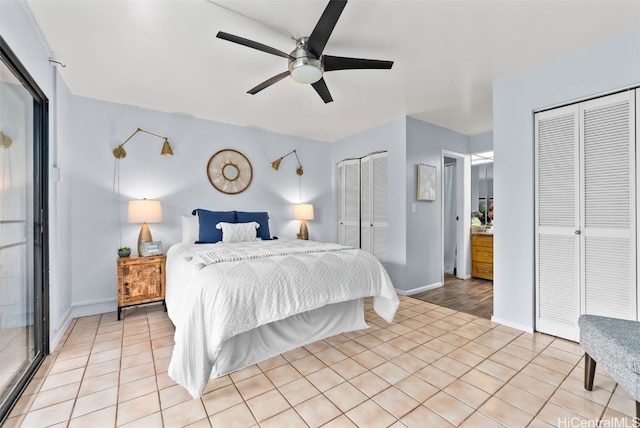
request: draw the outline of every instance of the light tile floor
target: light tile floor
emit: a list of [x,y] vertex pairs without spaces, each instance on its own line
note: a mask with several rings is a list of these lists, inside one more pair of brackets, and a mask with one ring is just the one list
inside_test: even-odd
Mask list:
[[173,347],[173,327],[161,305],[125,309],[123,322],[112,313],[74,319],[57,349],[48,357],[4,424],[8,427],[184,427],[355,427],[558,427],[634,426],[635,401],[606,374],[598,368],[593,393],[583,390],[583,354],[578,344],[545,335],[526,333],[466,314],[403,296],[394,322],[388,325],[373,312],[370,299],[365,305],[369,329],[336,336],[296,349],[227,376],[210,381],[203,397],[194,400],[168,377],[167,370]]

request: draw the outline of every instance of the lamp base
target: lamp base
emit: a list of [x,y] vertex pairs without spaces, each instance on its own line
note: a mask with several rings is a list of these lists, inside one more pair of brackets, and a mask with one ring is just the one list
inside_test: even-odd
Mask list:
[[143,255],[143,251],[144,245],[145,243],[152,242],[152,237],[147,223],[145,221],[141,227],[138,240],[138,255],[141,256]]
[[297,237],[298,239],[307,240],[310,238],[309,237],[307,225],[305,220],[301,220],[300,231],[297,235]]

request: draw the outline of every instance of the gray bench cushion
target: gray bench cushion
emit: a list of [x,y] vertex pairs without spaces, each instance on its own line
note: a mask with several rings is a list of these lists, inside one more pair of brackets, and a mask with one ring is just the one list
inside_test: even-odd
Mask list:
[[581,315],[578,321],[580,329],[580,343],[584,350],[600,365],[626,390],[638,401],[640,397],[640,322],[593,315]]

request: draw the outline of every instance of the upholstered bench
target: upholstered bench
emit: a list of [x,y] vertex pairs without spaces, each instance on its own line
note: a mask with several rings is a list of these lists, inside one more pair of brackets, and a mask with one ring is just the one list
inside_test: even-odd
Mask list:
[[580,315],[578,322],[580,329],[580,343],[585,352],[585,374],[584,383],[585,389],[592,391],[596,367],[596,363],[601,364],[610,376],[636,400],[636,417],[640,417],[640,405],[638,401],[640,397],[640,322],[593,315]]

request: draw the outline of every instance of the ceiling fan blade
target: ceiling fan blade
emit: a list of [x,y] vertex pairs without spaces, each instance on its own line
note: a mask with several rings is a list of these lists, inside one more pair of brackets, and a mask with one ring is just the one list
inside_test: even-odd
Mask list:
[[330,0],[323,13],[316,25],[307,42],[307,49],[319,59],[335,26],[348,0]]
[[248,91],[246,92],[253,95],[254,95],[264,89],[278,82],[289,75],[289,71],[284,72],[270,78],[256,86]]
[[333,101],[333,99],[323,78],[312,84],[313,87],[320,96],[325,103],[325,104]]
[[337,56],[323,55],[323,67],[325,72],[338,70],[361,69],[392,69],[393,61],[376,60],[359,58],[339,57]]
[[218,32],[216,37],[235,43],[268,53],[278,56],[286,58],[291,58],[290,55],[277,49],[271,47],[245,38],[220,31]]

